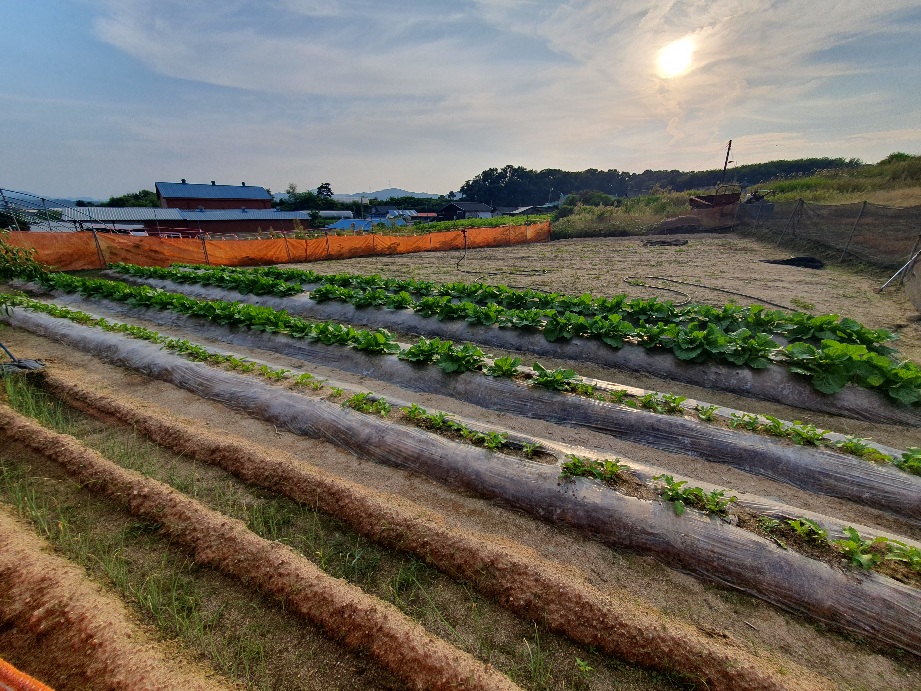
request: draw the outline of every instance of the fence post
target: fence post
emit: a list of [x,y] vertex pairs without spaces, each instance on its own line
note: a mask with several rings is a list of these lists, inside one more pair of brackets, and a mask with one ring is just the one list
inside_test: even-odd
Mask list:
[[864,200],[861,207],[852,229],[851,233],[839,259],[839,262],[843,260],[847,252],[863,214],[867,205],[867,201]]
[[13,219],[17,231],[21,233],[21,229],[18,223],[18,218],[15,212],[12,208],[8,201],[2,188],[0,188],[0,196],[2,199],[4,204],[4,208],[9,212]]
[[327,255],[327,259],[329,259],[331,255],[330,249],[329,238],[329,234],[328,230],[325,231],[326,243]]
[[50,217],[47,207],[45,198],[41,198],[43,209],[44,210],[46,223],[47,223],[49,232],[53,232],[51,224]]
[[791,216],[777,240],[775,246],[779,245],[781,240],[785,235],[788,228],[793,228],[793,235],[795,238],[795,222],[803,204],[804,204],[803,199],[799,198]]
[[283,230],[282,234],[285,246],[288,261],[290,264],[292,259],[287,236]]
[[206,243],[205,235],[202,233],[200,236],[206,265],[210,265],[210,261],[207,250]]
[[95,229],[91,227],[91,231],[93,236],[97,251],[98,257],[100,261],[101,265],[100,269],[106,269],[107,265],[98,237],[97,233]]

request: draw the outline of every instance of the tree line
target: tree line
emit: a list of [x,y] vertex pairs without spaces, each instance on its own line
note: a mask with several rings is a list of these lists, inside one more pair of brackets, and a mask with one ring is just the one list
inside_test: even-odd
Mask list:
[[[613,169],[607,170],[589,169],[577,172],[556,169],[534,170],[508,165],[500,169],[489,168],[463,184],[459,190],[464,200],[481,202],[495,206],[521,206],[559,201],[563,197],[583,191],[597,191],[613,197],[632,197],[648,193],[655,189],[669,189],[677,192],[704,189],[718,185],[723,177],[723,169],[685,172],[677,170],[649,170],[636,174]],[[735,167],[727,171],[725,181],[747,185],[752,185],[780,177],[813,175],[818,171],[860,166],[862,162],[858,159],[830,158],[807,158],[792,160],[781,160]]]

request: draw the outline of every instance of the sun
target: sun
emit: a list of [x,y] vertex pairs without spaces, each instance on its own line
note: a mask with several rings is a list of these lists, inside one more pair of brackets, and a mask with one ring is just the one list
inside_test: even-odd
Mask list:
[[689,36],[667,45],[659,51],[657,59],[659,77],[669,79],[682,75],[690,69],[692,57],[695,47],[693,40]]

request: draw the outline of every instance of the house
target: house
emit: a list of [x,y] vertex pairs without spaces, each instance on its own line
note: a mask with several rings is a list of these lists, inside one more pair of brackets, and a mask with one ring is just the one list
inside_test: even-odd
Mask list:
[[438,213],[438,220],[449,221],[459,220],[471,218],[491,218],[494,214],[494,208],[486,204],[475,202],[453,202],[442,208]]
[[349,230],[357,232],[370,232],[379,226],[385,226],[389,228],[407,226],[406,222],[399,218],[387,218],[378,220],[368,219],[342,219],[326,227],[329,230]]
[[166,182],[156,182],[155,187],[158,200],[163,208],[194,210],[272,210],[273,197],[265,188],[257,186],[247,186],[245,182],[240,185],[217,185],[215,181],[211,181],[210,185],[189,183],[183,178],[180,183]]

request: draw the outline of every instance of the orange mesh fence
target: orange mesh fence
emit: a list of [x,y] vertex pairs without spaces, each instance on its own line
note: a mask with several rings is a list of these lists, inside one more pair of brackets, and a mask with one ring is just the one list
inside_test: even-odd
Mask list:
[[0,690],[21,691],[53,691],[51,688],[14,667],[0,657]]
[[329,259],[343,259],[368,256],[374,255],[374,239],[372,235],[363,235],[359,236],[328,236]]
[[207,259],[205,263],[224,266],[250,266],[268,264],[286,263],[293,261],[290,251],[290,244],[303,241],[290,241],[283,239],[258,239],[254,240],[206,240],[205,245],[207,252]]
[[305,261],[310,262],[323,260],[328,258],[328,251],[327,238],[322,238],[310,239],[305,242]]
[[430,248],[431,251],[442,251],[464,249],[464,237],[461,231],[449,231],[447,232],[433,233],[429,236],[431,245]]
[[24,248],[34,248],[36,260],[47,266],[64,271],[103,268],[92,233],[88,232],[68,233],[42,232],[16,232],[9,233],[7,240],[13,246]]
[[547,241],[550,235],[550,223],[546,222],[525,226],[482,228],[404,236],[372,235],[332,235],[308,240],[289,238],[241,240],[212,240],[97,234],[98,245],[91,232],[64,233],[38,232],[11,232],[8,241],[16,247],[35,248],[37,261],[59,270],[99,269],[104,266],[100,258],[100,250],[106,263],[122,262],[144,266],[166,266],[172,263],[186,263],[237,266],[306,262],[380,255],[391,255],[430,251],[460,250],[466,246],[470,248],[493,247]]
[[[179,238],[142,237],[99,234],[98,239],[107,263],[121,262],[146,266],[167,266],[173,262],[188,263],[205,263],[205,256],[201,241],[196,239]],[[98,268],[98,264],[91,268]]]
[[429,251],[431,247],[431,235],[397,237],[381,235],[376,235],[374,238],[374,246],[375,254],[380,255],[386,255],[403,254]]

